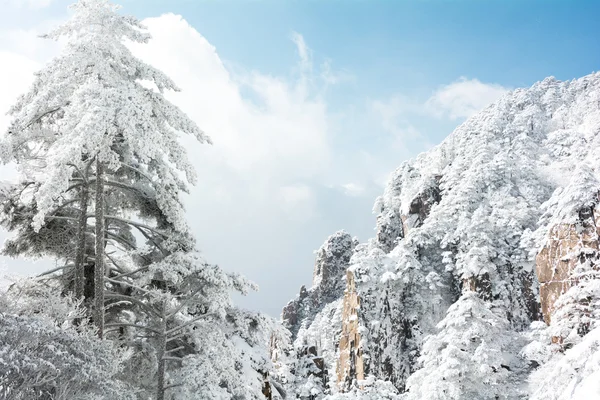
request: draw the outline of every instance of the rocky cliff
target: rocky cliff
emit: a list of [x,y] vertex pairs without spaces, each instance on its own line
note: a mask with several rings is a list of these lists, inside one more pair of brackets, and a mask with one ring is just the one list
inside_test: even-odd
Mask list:
[[316,258],[313,275],[313,285],[309,290],[302,286],[298,296],[284,307],[282,314],[283,325],[291,332],[291,348],[285,350],[288,355],[288,368],[293,371],[293,378],[287,390],[292,393],[292,398],[311,399],[324,393],[329,386],[336,383],[338,359],[340,355],[339,348],[339,340],[342,330],[342,300],[346,286],[345,278],[357,241],[344,231],[339,231],[329,237],[316,253]]
[[[515,90],[462,124],[440,145],[401,165],[393,174],[382,196],[376,200],[377,237],[356,246],[345,236],[343,257],[332,257],[335,267],[330,275],[316,274],[312,290],[305,290],[284,309],[283,318],[298,342],[315,348],[328,375],[328,380],[311,381],[310,389],[297,397],[313,399],[362,387],[370,379],[389,381],[409,399],[527,398],[532,391],[525,383],[537,367],[576,345],[598,325],[600,302],[599,267],[600,206],[600,74],[593,74],[577,80],[562,82],[549,78],[526,89]],[[539,320],[550,326],[532,340],[532,325],[540,332]],[[329,281],[336,283],[324,295],[319,286]],[[317,342],[326,331],[327,345]],[[545,357],[531,355],[534,346]]]
[[540,286],[540,297],[541,307],[545,322],[550,324],[555,304],[558,298],[579,281],[573,272],[581,261],[580,257],[586,257],[586,255],[595,255],[600,248],[599,244],[600,230],[600,207],[585,207],[579,210],[579,221],[575,224],[560,223],[551,228],[545,245],[536,257],[536,271]]

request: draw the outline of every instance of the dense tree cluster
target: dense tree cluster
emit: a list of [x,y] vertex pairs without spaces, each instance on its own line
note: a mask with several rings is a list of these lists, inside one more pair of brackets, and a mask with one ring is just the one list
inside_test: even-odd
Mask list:
[[[442,144],[401,165],[392,176],[383,195],[376,200],[377,237],[355,247],[350,266],[360,301],[357,313],[362,367],[367,379],[391,381],[404,399],[501,399],[538,398],[567,399],[571,390],[597,397],[600,391],[590,383],[600,369],[592,350],[596,344],[593,334],[600,320],[600,206],[600,167],[598,155],[600,144],[600,74],[596,73],[574,81],[560,82],[551,77],[526,89],[514,90],[458,127]],[[350,375],[341,379],[352,382],[351,390],[360,390],[361,381]],[[580,355],[577,368],[565,374],[566,363]],[[328,330],[321,325],[313,324],[306,337]],[[327,321],[325,313],[311,317],[311,321]],[[537,280],[540,273],[550,281]],[[334,325],[340,319],[328,319]],[[536,386],[542,380],[545,389]]]

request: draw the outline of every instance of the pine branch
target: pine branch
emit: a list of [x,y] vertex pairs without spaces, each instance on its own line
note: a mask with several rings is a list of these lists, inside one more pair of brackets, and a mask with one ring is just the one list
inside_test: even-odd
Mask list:
[[186,306],[190,304],[194,298],[195,295],[200,292],[202,288],[198,288],[193,294],[191,294],[189,298],[188,298],[174,311],[165,317],[168,319],[172,318],[174,316],[182,309]]
[[62,104],[61,106],[57,106],[53,108],[50,108],[33,118],[26,124],[25,123],[25,128],[29,128],[32,125],[38,122],[44,117],[48,115],[52,114],[60,110],[64,107]]
[[166,354],[174,352],[185,349],[185,346],[179,346],[179,347],[169,350],[165,351],[165,355]]
[[177,361],[181,362],[182,360],[182,358],[178,357],[167,356],[163,356],[162,359],[162,360],[169,361]]
[[137,273],[142,272],[149,269],[150,266],[145,266],[143,267],[142,267],[130,272],[121,274],[114,277],[112,278],[115,279],[120,278],[132,275]]
[[170,389],[171,388],[183,386],[183,384],[182,383],[178,383],[176,384],[171,384],[164,387],[164,390]]
[[144,172],[128,164],[121,162],[121,166],[125,167],[139,174],[148,180],[149,182],[154,183],[153,179],[148,175]]
[[120,299],[123,301],[128,301],[139,306],[143,309],[156,317],[162,320],[162,316],[155,310],[146,304],[144,303],[132,296],[127,296],[114,293],[111,292],[106,294],[107,299],[108,298],[115,299]]
[[162,332],[159,331],[153,328],[148,327],[140,325],[129,323],[111,323],[105,325],[105,328],[110,328],[117,327],[115,328],[126,327],[131,327],[150,331],[158,335],[162,335]]
[[141,228],[146,229],[150,231],[167,239],[170,235],[164,232],[162,232],[145,224],[136,222],[131,220],[115,216],[107,215],[105,215],[105,219],[109,219],[121,222],[128,224],[137,228]]
[[190,320],[183,324],[171,329],[166,332],[167,336],[170,336],[171,334],[191,325],[196,322],[207,317],[217,315],[214,313],[210,313],[212,314],[204,314],[200,316],[196,317],[191,320]]

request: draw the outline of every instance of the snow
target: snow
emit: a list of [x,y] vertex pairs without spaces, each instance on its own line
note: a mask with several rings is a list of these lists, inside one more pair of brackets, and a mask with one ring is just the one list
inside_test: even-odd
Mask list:
[[[54,326],[38,326],[39,337],[65,346],[65,351],[41,351],[40,362],[50,368],[32,367],[32,376],[38,368],[48,389],[57,392],[56,398],[127,398],[169,398],[171,392],[180,398],[259,398],[273,368],[267,350],[271,332],[276,329],[273,319],[232,306],[231,291],[245,294],[257,286],[236,273],[228,273],[204,260],[188,227],[181,197],[195,181],[196,173],[178,137],[185,133],[206,144],[211,141],[195,123],[163,96],[163,92],[180,90],[166,75],[134,57],[124,41],[145,44],[150,37],[137,19],[118,14],[118,7],[107,0],[81,0],[74,4],[71,18],[46,36],[51,39],[69,39],[62,53],[38,72],[28,92],[21,96],[10,110],[13,121],[0,146],[2,162],[16,162],[21,176],[13,191],[2,190],[1,223],[15,234],[4,246],[4,253],[13,256],[54,257],[58,267],[35,281],[42,287],[48,281],[54,296],[68,298],[75,291],[81,313]],[[15,328],[0,339],[3,349],[35,353],[35,347],[19,349],[19,329],[28,330],[27,323],[38,324],[38,319],[20,321],[19,310],[0,315],[3,325],[16,321]],[[78,334],[89,317],[97,330],[82,338]],[[112,382],[130,387],[117,395],[107,394]],[[34,291],[28,299],[29,307],[49,297]],[[80,396],[82,378],[96,384],[85,396]],[[83,362],[76,357],[93,359],[88,368],[78,371],[73,365]],[[5,302],[20,301],[19,292],[8,290]],[[75,393],[68,392],[69,384],[61,385],[67,378],[76,381]],[[36,398],[25,381],[23,398]],[[114,360],[106,362],[109,350],[119,348]],[[78,354],[65,361],[60,357],[72,350]],[[48,314],[54,312],[52,306],[34,312]],[[57,340],[63,330],[67,343]],[[79,351],[88,339],[89,349]]]
[[596,328],[583,337],[582,341],[563,353],[557,353],[537,371],[533,374],[531,379],[532,393],[531,400],[585,400],[599,398],[600,394],[600,328]]
[[553,324],[548,328],[534,325],[540,318],[535,258],[554,226],[562,224],[580,224],[580,212],[598,204],[600,187],[600,134],[600,72],[579,79],[562,82],[550,77],[528,88],[511,91],[479,113],[472,116],[438,146],[401,165],[393,174],[382,196],[377,199],[373,209],[377,216],[377,237],[357,246],[348,270],[353,273],[361,302],[359,317],[362,352],[371,377],[391,381],[399,390],[410,389],[405,398],[471,399],[520,398],[528,396],[525,383],[530,373],[529,362],[535,361],[544,368],[552,368],[556,346],[551,344],[553,334],[563,338],[563,351],[587,338],[599,319],[598,311],[600,294],[597,274],[591,272],[598,261],[598,252],[580,246],[572,251],[575,260],[586,256],[590,263],[581,262],[574,273],[581,284],[561,297]]
[[[253,283],[204,260],[188,227],[181,197],[197,177],[179,137],[184,133],[207,145],[212,141],[194,122],[164,97],[164,92],[179,90],[169,77],[134,57],[129,49],[150,40],[138,20],[117,14],[118,8],[106,0],[81,0],[74,5],[72,18],[46,37],[70,39],[63,52],[38,73],[30,90],[18,99],[10,112],[14,122],[0,145],[1,161],[17,163],[23,184],[0,183],[1,222],[16,234],[5,244],[4,253],[16,256],[53,256],[60,267],[41,279],[19,282],[7,291],[7,279],[0,280],[0,396],[21,399],[39,397],[41,390],[57,393],[57,398],[122,398],[143,397],[201,399],[261,398],[268,384],[276,395],[315,400],[370,399],[542,399],[567,400],[600,397],[600,255],[598,249],[577,242],[567,255],[576,264],[569,278],[578,283],[559,296],[549,327],[540,322],[535,258],[554,228],[568,223],[581,233],[586,218],[596,221],[600,189],[600,72],[565,83],[549,77],[527,89],[515,89],[458,127],[443,143],[398,167],[375,206],[378,236],[361,245],[343,230],[331,235],[317,253],[313,285],[285,307],[285,327],[260,314],[245,311],[232,305],[230,291],[244,294],[257,288]],[[359,382],[354,375],[339,377],[350,386],[345,394],[337,383],[342,324],[356,322],[366,377]],[[360,299],[357,314],[342,319],[348,270]],[[81,296],[82,271],[95,267],[94,295]],[[106,340],[97,339],[95,330],[86,323],[93,307],[95,324],[106,317]],[[285,193],[293,201],[307,195],[300,187]],[[470,113],[471,106],[462,104],[457,115]],[[106,271],[99,267],[106,254]]]

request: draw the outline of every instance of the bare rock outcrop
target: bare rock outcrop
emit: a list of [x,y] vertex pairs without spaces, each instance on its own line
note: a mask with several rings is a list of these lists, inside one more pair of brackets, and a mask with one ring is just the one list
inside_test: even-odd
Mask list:
[[571,287],[577,284],[577,279],[572,277],[573,270],[586,254],[594,253],[600,250],[599,242],[600,234],[600,208],[598,206],[580,211],[578,224],[559,224],[552,228],[547,242],[536,258],[536,270],[540,285],[540,299],[543,317],[546,323],[550,324],[556,300]]
[[[377,210],[378,214],[377,219],[377,233],[376,238],[380,248],[387,253],[391,251],[397,244],[397,242],[408,235],[409,230],[422,225],[429,214],[433,205],[437,204],[441,199],[441,195],[439,186],[442,175],[434,175],[429,186],[413,197],[407,207],[399,207],[391,204],[383,198],[379,198],[381,208]],[[398,196],[401,191],[401,186],[388,189],[387,196]],[[400,208],[406,208],[403,213]]]
[[440,202],[441,198],[439,183],[442,177],[441,175],[435,175],[433,178],[434,182],[433,186],[419,194],[411,201],[407,215],[401,215],[401,218],[404,236],[408,235],[409,230],[421,226],[430,213],[432,206]]
[[365,379],[364,368],[363,354],[360,347],[361,336],[359,330],[360,298],[357,293],[353,273],[349,270],[346,275],[347,286],[344,293],[342,317],[342,330],[339,345],[339,358],[337,368],[337,380],[341,390],[349,389],[354,379],[361,380]]
[[298,297],[287,304],[282,311],[282,320],[285,327],[290,330],[294,357],[293,363],[295,372],[297,398],[304,399],[304,393],[316,390],[325,392],[331,384],[335,384],[336,364],[336,353],[340,338],[341,320],[341,300],[344,295],[346,272],[349,266],[357,241],[344,231],[338,231],[329,237],[316,253],[312,287],[308,289],[302,285]]
[[284,324],[295,336],[303,323],[307,325],[320,310],[328,303],[342,297],[345,285],[344,277],[357,242],[347,232],[339,231],[329,237],[317,252],[313,275],[313,286],[307,290],[305,286],[301,287],[298,297],[290,302],[283,308],[282,317]]

